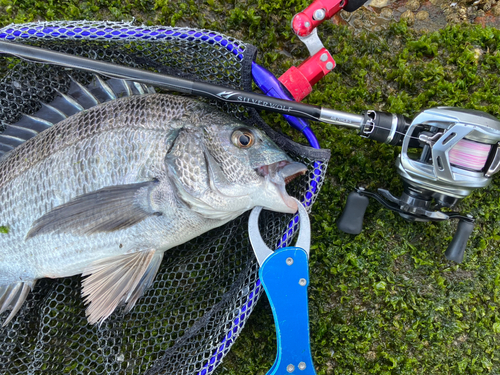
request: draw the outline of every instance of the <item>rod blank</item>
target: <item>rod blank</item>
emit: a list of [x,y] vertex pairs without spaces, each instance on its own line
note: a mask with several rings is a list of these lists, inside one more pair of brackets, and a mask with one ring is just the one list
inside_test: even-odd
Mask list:
[[108,62],[100,61],[49,50],[33,46],[10,42],[0,41],[0,53],[6,53],[26,59],[87,71],[115,78],[134,81],[184,93],[210,98],[229,103],[233,103],[254,108],[303,118],[324,123],[360,129],[363,120],[362,116],[292,101],[283,100],[263,95],[201,82],[197,82],[181,78],[140,69],[123,66]]

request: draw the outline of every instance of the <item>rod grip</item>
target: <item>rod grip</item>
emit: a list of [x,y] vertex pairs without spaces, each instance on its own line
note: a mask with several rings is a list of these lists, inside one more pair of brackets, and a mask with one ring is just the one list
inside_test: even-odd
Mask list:
[[352,192],[348,195],[345,208],[337,222],[338,229],[346,233],[353,234],[357,234],[361,233],[363,225],[363,220],[366,209],[368,205],[369,201],[368,197],[362,195],[357,192]]
[[446,259],[459,263],[463,262],[464,254],[465,250],[468,239],[470,236],[474,227],[474,223],[464,220],[460,220],[458,224],[457,230],[454,236],[445,253]]

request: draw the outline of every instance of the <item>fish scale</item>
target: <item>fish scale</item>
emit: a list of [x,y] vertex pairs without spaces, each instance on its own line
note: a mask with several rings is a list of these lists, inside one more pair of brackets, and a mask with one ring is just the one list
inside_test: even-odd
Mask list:
[[[94,138],[86,139],[82,138],[93,132],[89,130],[82,134],[78,134],[78,138],[83,140],[83,145],[75,144],[66,151],[70,157],[69,161],[64,156],[45,159],[37,170],[32,169],[26,173],[26,177],[22,179],[17,179],[12,183],[4,183],[0,185],[1,192],[8,191],[22,191],[27,199],[6,200],[2,195],[2,220],[8,228],[14,222],[16,226],[12,228],[10,239],[11,243],[8,247],[12,247],[15,252],[20,252],[19,246],[14,247],[14,243],[22,243],[24,235],[32,224],[33,218],[42,216],[46,212],[63,201],[67,201],[71,196],[85,194],[81,183],[83,179],[92,191],[105,186],[111,186],[120,182],[119,179],[123,179],[124,175],[120,176],[113,168],[114,155],[107,153],[108,147],[103,148],[102,144],[111,145],[115,143],[114,149],[120,149],[119,139],[124,139],[116,137],[122,132],[119,127],[115,132],[107,133],[104,140]],[[70,155],[77,155],[76,149],[83,150],[91,150],[95,148],[102,148],[101,155],[93,151],[94,157],[102,158],[101,163],[95,164],[90,169],[88,165],[83,168],[101,176],[95,180],[86,180],[71,167],[78,162],[88,164],[87,159],[77,157],[73,160]],[[59,191],[53,187],[51,183],[57,184],[58,180],[68,181],[67,196],[58,197],[53,193]],[[137,153],[136,164],[129,160],[126,166],[129,170],[137,169],[141,165],[148,164],[148,160],[139,160],[142,155]],[[157,134],[152,134],[147,141],[144,136],[135,134],[135,138],[139,138],[140,143],[148,146],[157,139]],[[28,212],[27,220],[19,221],[15,216],[15,212]],[[43,191],[38,194],[28,187],[38,187],[37,181],[43,181]],[[26,160],[30,153],[30,147],[23,147],[28,150],[20,156],[20,160]],[[61,168],[54,168],[52,160],[64,163]],[[43,202],[42,206],[38,206],[38,210],[33,210],[36,202]],[[97,247],[105,248],[103,243],[98,243]],[[67,131],[65,133],[68,137],[72,136],[71,132]],[[52,139],[51,134],[44,134],[47,138]],[[157,155],[157,162],[160,162],[161,156]],[[119,106],[119,103],[113,103],[112,107]],[[40,243],[36,244],[43,247],[45,244]],[[104,170],[105,166],[111,170]],[[91,125],[86,129],[92,129]],[[104,126],[102,130],[108,130]],[[61,244],[66,247],[69,244]]]
[[[258,129],[246,126],[206,105],[191,98],[161,94],[144,94],[116,99],[106,90],[106,95],[99,95],[92,86],[88,91],[103,100],[109,97],[109,101],[84,110],[65,96],[43,108],[42,112],[52,107],[58,110],[81,108],[77,112],[28,140],[7,154],[0,163],[0,203],[3,211],[0,224],[9,228],[8,233],[0,235],[0,311],[12,309],[9,322],[38,278],[85,274],[82,293],[88,306],[87,316],[90,323],[101,323],[123,302],[129,311],[153,280],[165,251],[226,223],[257,205],[276,211],[292,213],[296,210],[281,186],[288,175],[269,181],[269,177],[256,173],[265,165],[287,165],[293,176],[306,170],[302,164],[294,162]],[[255,136],[255,144],[248,148],[234,140],[233,134],[243,128]],[[95,85],[104,86],[103,80],[97,79]]]

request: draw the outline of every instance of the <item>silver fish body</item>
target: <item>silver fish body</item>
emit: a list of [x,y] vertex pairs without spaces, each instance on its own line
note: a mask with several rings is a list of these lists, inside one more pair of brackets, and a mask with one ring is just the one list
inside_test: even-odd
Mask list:
[[153,280],[165,251],[229,221],[258,205],[274,211],[293,213],[298,208],[284,190],[285,180],[306,170],[303,165],[294,162],[258,129],[246,126],[200,102],[189,98],[159,94],[149,94],[123,98],[102,104],[74,115],[46,130],[7,154],[0,162],[0,224],[6,233],[0,233],[0,312],[12,310],[7,322],[15,315],[37,279],[48,277],[52,278],[83,274],[82,293],[88,303],[87,316],[90,323],[101,323],[123,302],[129,311]]

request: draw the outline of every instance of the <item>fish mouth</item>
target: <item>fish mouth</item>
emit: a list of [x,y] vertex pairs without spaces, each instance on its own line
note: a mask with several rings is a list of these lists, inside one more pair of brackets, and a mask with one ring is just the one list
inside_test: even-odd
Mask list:
[[261,166],[257,168],[257,173],[276,186],[286,206],[296,212],[298,209],[296,201],[287,194],[285,186],[294,179],[302,175],[307,171],[307,167],[302,163],[283,160],[272,164]]

